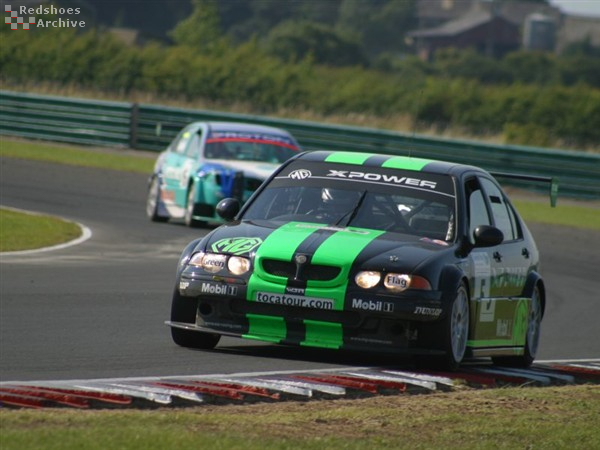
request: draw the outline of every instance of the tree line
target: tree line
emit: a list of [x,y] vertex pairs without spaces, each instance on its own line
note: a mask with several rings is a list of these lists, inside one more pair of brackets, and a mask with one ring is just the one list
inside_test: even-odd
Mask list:
[[[432,63],[408,56],[396,58],[382,56],[378,60],[359,64],[342,58],[354,51],[348,41],[344,43],[327,34],[332,30],[315,22],[306,22],[304,27],[275,27],[272,32],[279,36],[271,42],[255,36],[238,43],[222,31],[216,2],[196,0],[194,10],[171,31],[172,45],[155,42],[139,47],[127,45],[103,30],[48,29],[25,32],[1,31],[0,72],[4,84],[28,85],[44,82],[73,86],[126,96],[135,91],[180,99],[205,100],[225,105],[243,104],[256,113],[276,115],[279,110],[292,109],[323,115],[359,114],[382,118],[405,114],[413,119],[417,127],[458,128],[471,135],[502,134],[507,143],[544,146],[597,147],[600,140],[600,57],[589,43],[584,42],[560,56],[545,53],[517,52],[496,61],[471,51],[444,50],[438,53]],[[284,37],[303,32],[309,43]],[[298,46],[295,52],[285,48],[291,42]],[[338,57],[337,61],[327,62],[330,57]],[[347,47],[347,53],[335,50]]]

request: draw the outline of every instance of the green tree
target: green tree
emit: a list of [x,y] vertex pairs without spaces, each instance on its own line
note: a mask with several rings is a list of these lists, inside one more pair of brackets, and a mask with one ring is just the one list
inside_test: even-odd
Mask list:
[[169,34],[176,44],[193,47],[203,53],[212,53],[222,48],[226,43],[220,28],[220,19],[218,11],[218,2],[215,0],[192,0],[193,8],[192,14],[187,18],[180,22]]
[[366,61],[362,54],[359,43],[346,33],[336,31],[325,25],[312,22],[302,22],[288,21],[276,26],[268,37],[265,44],[268,52],[286,61],[299,61],[311,56],[316,63],[328,64],[337,66],[350,65],[363,65]]
[[414,19],[416,7],[414,0],[343,0],[340,6],[339,15],[337,26],[340,30],[355,33],[359,36],[367,55],[372,59],[380,53],[385,51],[400,52],[405,48],[404,37],[406,32],[415,27],[416,23]]

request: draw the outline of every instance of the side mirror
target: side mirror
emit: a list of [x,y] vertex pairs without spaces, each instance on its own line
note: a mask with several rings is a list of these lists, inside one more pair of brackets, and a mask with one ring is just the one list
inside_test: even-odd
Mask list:
[[475,247],[492,247],[500,244],[503,242],[504,238],[502,231],[497,228],[487,225],[481,225],[476,228],[473,233],[475,242]]
[[240,210],[241,206],[239,200],[232,198],[225,198],[218,203],[216,207],[216,211],[218,215],[226,221],[229,222],[233,220]]

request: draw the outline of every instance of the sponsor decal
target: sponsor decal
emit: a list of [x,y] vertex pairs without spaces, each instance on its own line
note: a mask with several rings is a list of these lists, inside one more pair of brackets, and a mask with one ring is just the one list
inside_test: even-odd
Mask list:
[[440,316],[442,312],[442,308],[436,308],[426,307],[416,306],[414,312],[413,310],[413,314],[432,316],[436,317]]
[[297,180],[302,180],[311,177],[312,175],[310,171],[305,169],[298,169],[289,173],[288,176],[289,178]]
[[358,179],[376,182],[382,182],[390,184],[410,186],[425,188],[436,190],[437,182],[415,178],[393,175],[389,175],[377,173],[357,172],[359,171],[331,170],[331,168],[326,176],[332,178]]
[[305,290],[304,288],[294,287],[286,287],[286,293],[290,294],[303,295],[301,296],[305,295]]
[[243,237],[237,237],[235,238],[228,238],[222,239],[212,244],[211,248],[214,252],[225,253],[229,253],[235,255],[240,255],[249,252],[258,246],[263,242],[261,238]]
[[203,293],[215,295],[224,295],[233,296],[237,295],[237,287],[224,284],[218,284],[207,282],[203,282],[201,288],[201,292]]
[[352,302],[351,307],[358,310],[376,312],[383,312],[390,313],[394,311],[394,303],[374,300],[365,300],[357,298],[352,298]]
[[386,285],[403,289],[403,290],[408,288],[410,280],[410,278],[408,275],[404,275],[388,274],[385,280]]
[[308,297],[297,295],[281,294],[266,292],[256,292],[256,299],[257,302],[279,305],[321,309],[329,310],[333,310],[334,304],[334,299]]
[[180,290],[184,290],[187,289],[190,283],[185,281],[180,281],[179,288]]
[[506,319],[499,319],[496,323],[496,335],[499,337],[510,337],[512,332],[512,323],[510,320]]
[[296,146],[290,138],[286,136],[280,135],[269,134],[257,132],[229,131],[213,131],[208,137],[206,143],[218,142],[237,141],[242,141],[259,143],[272,144],[287,147],[296,150]]
[[389,340],[384,340],[368,338],[356,337],[349,337],[349,340],[352,341],[365,343],[372,344],[377,344],[382,345],[380,344],[387,345],[391,345],[393,342]]
[[[226,258],[224,255],[216,254],[205,254],[202,261],[202,265],[204,268],[209,267],[215,267],[220,270],[225,268],[225,262]],[[217,272],[217,270],[213,271],[210,272]]]

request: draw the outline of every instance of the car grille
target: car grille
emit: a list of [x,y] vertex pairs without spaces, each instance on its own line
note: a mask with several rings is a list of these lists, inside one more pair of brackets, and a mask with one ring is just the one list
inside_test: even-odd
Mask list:
[[[305,264],[300,272],[300,278],[303,280],[328,281],[335,279],[341,273],[341,268],[333,266],[310,264]],[[295,263],[271,259],[264,259],[262,262],[262,266],[265,271],[271,275],[289,278],[293,278],[296,276],[297,268]]]

